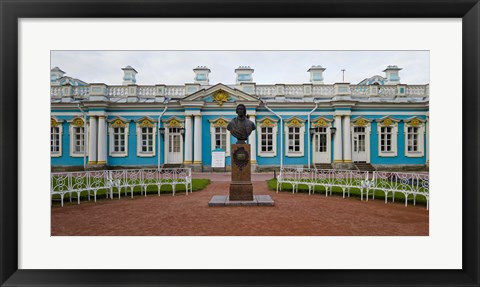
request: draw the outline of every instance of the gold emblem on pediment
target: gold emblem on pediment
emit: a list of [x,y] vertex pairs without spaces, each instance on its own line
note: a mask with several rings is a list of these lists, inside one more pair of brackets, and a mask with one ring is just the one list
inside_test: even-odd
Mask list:
[[221,118],[217,120],[216,120],[214,124],[217,127],[226,127],[228,125],[227,121],[222,118]]
[[303,126],[303,124],[299,119],[295,118],[291,120],[290,120],[287,125],[290,127],[299,127]]
[[414,126],[412,127],[416,127],[420,125],[420,123],[419,119],[415,118],[416,119],[412,119],[409,123],[409,125]]
[[230,99],[230,97],[227,92],[223,91],[224,90],[219,90],[212,96],[213,100],[221,107],[224,103],[229,101]]
[[114,128],[125,127],[126,125],[127,124],[120,119],[116,119],[112,124],[113,129]]
[[387,118],[380,123],[384,126],[390,126],[394,123],[393,122],[391,118]]
[[324,127],[328,126],[328,124],[326,120],[324,119],[319,119],[315,124],[316,127]]
[[274,127],[275,125],[271,120],[267,118],[268,119],[266,119],[261,122],[261,126],[264,127]]
[[358,126],[365,126],[367,125],[367,121],[364,119],[359,119],[355,121],[355,125]]
[[83,119],[79,118],[77,118],[73,120],[72,124],[77,127],[80,127],[84,126],[84,123]]
[[146,127],[151,127],[149,128],[153,127],[153,123],[148,119],[144,119],[140,122],[139,126],[143,128]]
[[60,123],[55,120],[56,119],[51,118],[51,127],[56,127],[60,125]]

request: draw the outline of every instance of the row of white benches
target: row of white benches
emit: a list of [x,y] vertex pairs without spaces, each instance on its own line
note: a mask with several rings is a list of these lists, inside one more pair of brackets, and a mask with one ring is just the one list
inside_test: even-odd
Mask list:
[[371,173],[367,171],[326,169],[310,169],[290,167],[283,167],[277,177],[277,192],[282,189],[282,184],[288,184],[292,185],[292,193],[298,192],[298,185],[307,185],[310,194],[315,191],[315,186],[319,186],[324,187],[326,196],[328,196],[329,190],[331,196],[333,187],[337,187],[342,189],[344,199],[346,192],[350,197],[350,189],[354,188],[359,190],[361,195],[361,201],[365,192],[367,202],[370,192],[372,193],[372,198],[375,199],[375,191],[380,191],[385,194],[385,204],[389,195],[392,194],[392,202],[395,198],[395,193],[402,193],[405,198],[405,206],[407,206],[408,198],[413,196],[413,201],[415,206],[417,195],[423,196],[426,200],[427,210],[429,206],[429,177],[428,173],[413,173],[387,172],[375,171]]
[[129,188],[132,199],[134,187],[140,187],[142,195],[147,193],[147,187],[156,185],[159,197],[162,185],[170,185],[172,188],[172,194],[175,195],[175,189],[177,185],[185,185],[185,190],[187,195],[192,192],[192,177],[190,168],[173,168],[171,169],[137,169],[115,170],[86,171],[70,172],[61,172],[51,173],[51,201],[54,195],[59,195],[62,208],[65,195],[69,193],[70,202],[72,198],[72,194],[76,194],[79,205],[81,193],[87,193],[89,201],[92,193],[96,202],[97,191],[101,189],[106,189],[107,198],[113,199],[113,194],[118,194],[119,199],[121,195],[122,189],[125,189],[125,196],[127,196],[127,191]]

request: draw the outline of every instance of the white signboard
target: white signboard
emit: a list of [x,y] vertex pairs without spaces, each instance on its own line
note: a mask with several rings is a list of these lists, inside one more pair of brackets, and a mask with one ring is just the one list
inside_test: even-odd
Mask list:
[[223,151],[213,151],[212,154],[212,168],[222,167],[223,169],[225,166],[225,152]]

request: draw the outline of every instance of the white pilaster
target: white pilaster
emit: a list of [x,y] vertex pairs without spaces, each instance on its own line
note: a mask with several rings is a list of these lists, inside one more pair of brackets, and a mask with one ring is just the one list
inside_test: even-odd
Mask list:
[[96,164],[97,162],[97,120],[95,116],[90,116],[90,121],[89,142],[89,157],[88,164]]
[[192,116],[190,115],[185,115],[185,154],[184,163],[187,164],[191,164],[192,162]]
[[201,115],[195,115],[194,124],[194,143],[195,141],[194,148],[194,159],[193,163],[196,164],[202,164],[202,119]]
[[335,126],[336,130],[334,140],[335,140],[334,147],[334,163],[343,162],[342,155],[342,120],[341,115],[335,115]]
[[[252,164],[256,164],[257,163],[256,158],[256,132],[254,131],[253,130],[249,137],[248,141],[250,145],[251,153],[251,162]],[[256,115],[249,115],[249,120],[253,122],[254,123],[256,123],[255,116]]]
[[343,118],[343,125],[342,123],[343,131],[343,162],[348,162],[346,163],[352,162],[351,136],[350,117],[351,116],[347,115],[346,114]]
[[98,119],[98,138],[97,142],[98,144],[97,149],[98,153],[97,164],[106,164],[106,125],[105,116],[99,116]]

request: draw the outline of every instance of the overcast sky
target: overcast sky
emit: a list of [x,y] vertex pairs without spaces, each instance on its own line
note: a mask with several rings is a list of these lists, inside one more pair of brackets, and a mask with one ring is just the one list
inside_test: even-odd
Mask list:
[[324,84],[331,84],[342,81],[342,69],[345,69],[345,81],[355,84],[366,78],[376,75],[385,76],[384,69],[389,65],[396,65],[401,68],[400,74],[401,82],[407,84],[429,84],[429,51],[423,51],[51,51],[51,68],[57,66],[65,72],[67,76],[74,77],[89,83],[104,83],[108,85],[118,85],[122,83],[123,72],[121,68],[129,65],[137,70],[137,84],[142,85],[165,84],[170,85],[192,83],[194,76],[193,69],[198,66],[206,66],[211,70],[210,77],[210,84],[222,83],[227,84],[235,84],[235,78],[234,69],[240,66],[249,66],[254,69],[253,81],[258,84],[269,84],[282,83],[291,84],[309,83],[308,69],[313,65],[320,65],[326,68],[324,75]]

